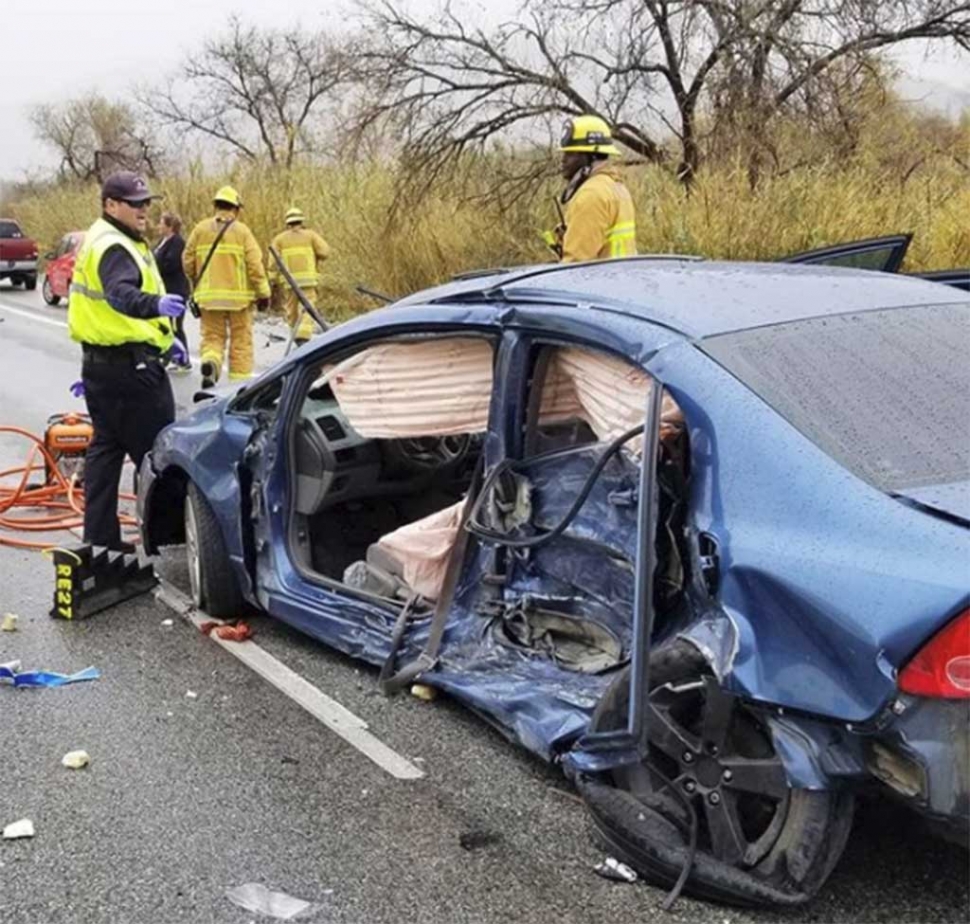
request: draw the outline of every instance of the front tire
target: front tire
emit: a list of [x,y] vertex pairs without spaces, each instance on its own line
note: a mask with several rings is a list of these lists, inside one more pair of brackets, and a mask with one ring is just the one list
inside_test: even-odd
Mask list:
[[42,295],[47,305],[56,306],[60,303],[60,297],[54,294],[50,282],[49,277],[45,276],[42,287]]
[[186,550],[192,597],[196,606],[217,619],[237,618],[241,612],[243,601],[229,558],[219,524],[211,507],[196,484],[189,484],[185,506],[185,528]]
[[[702,898],[742,905],[799,904],[814,895],[833,869],[844,848],[851,826],[853,796],[843,791],[812,791],[789,787],[787,775],[761,717],[720,690],[705,659],[692,644],[678,640],[653,650],[650,662],[649,757],[646,763],[581,778],[578,782],[599,839],[649,881],[668,887],[674,884],[683,864],[670,859],[685,854],[691,819],[684,802],[689,802],[697,819],[697,859],[684,891]],[[625,728],[629,701],[629,671],[622,671],[599,703],[590,722],[590,732]]]

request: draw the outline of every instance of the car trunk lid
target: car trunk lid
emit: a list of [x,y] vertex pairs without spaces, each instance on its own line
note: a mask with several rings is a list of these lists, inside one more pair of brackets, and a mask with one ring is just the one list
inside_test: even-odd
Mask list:
[[970,526],[970,479],[942,484],[935,484],[922,487],[907,488],[891,493],[894,498],[931,514],[965,526]]

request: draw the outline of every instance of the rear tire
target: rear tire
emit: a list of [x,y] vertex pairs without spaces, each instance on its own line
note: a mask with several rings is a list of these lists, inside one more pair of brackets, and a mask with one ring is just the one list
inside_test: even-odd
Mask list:
[[[716,862],[697,863],[683,891],[703,898],[743,905],[795,904],[812,896],[821,887],[842,854],[851,826],[854,797],[845,791],[787,789],[787,776],[774,748],[770,733],[755,711],[721,696],[705,659],[692,644],[679,640],[652,651],[650,663],[650,763],[581,778],[578,782],[599,838],[647,880],[669,888],[675,882],[680,870],[661,860],[656,849],[658,826],[647,826],[657,811],[683,833],[686,829],[687,810],[671,786],[692,804],[699,824],[697,852]],[[598,705],[590,722],[590,732],[625,727],[629,700],[629,667],[618,676]],[[720,726],[724,729],[719,745],[711,744],[707,731]],[[752,769],[759,771],[757,785],[741,782]],[[662,790],[657,783],[661,778],[675,781]],[[681,847],[679,836],[672,837],[668,846]]]
[[195,605],[214,618],[237,618],[240,614],[244,603],[231,565],[220,526],[210,505],[196,485],[189,483],[185,506],[185,531],[187,559],[192,595]]
[[60,297],[54,294],[50,282],[49,277],[45,276],[42,287],[42,295],[47,305],[56,306],[60,303]]
[[24,278],[24,288],[28,291],[32,291],[36,290],[37,286],[37,276],[35,273]]

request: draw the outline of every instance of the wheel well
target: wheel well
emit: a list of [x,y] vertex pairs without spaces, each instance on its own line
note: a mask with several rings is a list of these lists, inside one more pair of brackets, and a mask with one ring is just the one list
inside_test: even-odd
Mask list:
[[168,467],[158,478],[151,493],[150,505],[145,518],[149,528],[148,543],[149,551],[156,551],[163,546],[183,544],[185,540],[184,515],[184,508],[189,479],[187,474],[182,469],[175,467]]

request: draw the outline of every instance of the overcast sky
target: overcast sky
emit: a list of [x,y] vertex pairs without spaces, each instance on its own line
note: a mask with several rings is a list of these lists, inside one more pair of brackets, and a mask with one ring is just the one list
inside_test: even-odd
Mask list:
[[[150,80],[169,72],[204,39],[223,30],[233,12],[248,22],[270,26],[284,26],[301,23],[308,28],[339,28],[341,17],[336,4],[312,0],[202,0],[135,4],[128,0],[6,0],[3,18],[3,43],[0,52],[0,178],[20,179],[26,171],[45,170],[56,166],[56,159],[35,141],[26,114],[33,104],[59,102],[95,89],[110,97],[123,95],[136,80]],[[900,57],[907,77],[900,89],[910,98],[921,98],[954,114],[963,106],[970,106],[970,56],[938,51],[927,57],[923,46],[908,46]],[[511,16],[516,7],[515,0],[488,0],[489,8],[504,7]],[[436,0],[425,0],[429,10],[436,8]],[[485,10],[485,1],[469,4]]]

